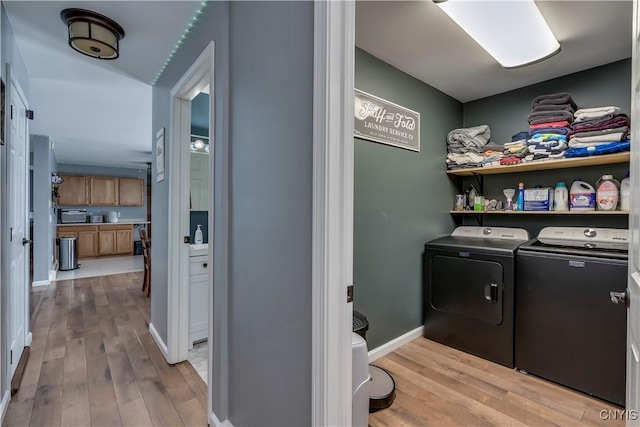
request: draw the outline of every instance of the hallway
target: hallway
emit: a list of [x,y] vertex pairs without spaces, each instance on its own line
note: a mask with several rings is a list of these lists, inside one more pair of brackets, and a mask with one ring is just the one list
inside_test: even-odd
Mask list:
[[207,426],[206,385],[189,362],[169,366],[149,333],[150,300],[141,293],[142,272],[55,282],[39,291],[40,297],[34,304],[33,341],[27,367],[18,392],[12,398],[2,426]]

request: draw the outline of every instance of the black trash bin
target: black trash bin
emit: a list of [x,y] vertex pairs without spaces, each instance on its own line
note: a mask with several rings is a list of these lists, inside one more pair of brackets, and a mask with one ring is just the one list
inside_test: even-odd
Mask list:
[[141,255],[143,254],[143,250],[142,241],[134,241],[134,255]]

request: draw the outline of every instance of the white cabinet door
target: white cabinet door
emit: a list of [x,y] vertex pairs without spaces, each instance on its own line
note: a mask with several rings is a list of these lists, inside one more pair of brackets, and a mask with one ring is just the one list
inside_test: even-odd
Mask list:
[[209,276],[208,255],[190,256],[190,263],[189,314],[189,348],[192,348],[194,342],[204,340],[208,338],[208,317],[209,303],[208,296]]

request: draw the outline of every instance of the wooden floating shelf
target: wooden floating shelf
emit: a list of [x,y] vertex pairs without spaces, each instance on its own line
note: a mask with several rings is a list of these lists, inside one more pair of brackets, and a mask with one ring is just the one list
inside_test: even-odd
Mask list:
[[592,166],[621,163],[626,163],[630,161],[630,152],[618,153],[585,157],[551,160],[535,161],[511,165],[492,166],[462,169],[448,170],[446,174],[460,176],[471,176],[475,174],[482,175],[488,175],[535,171]]
[[450,211],[450,214],[459,215],[510,215],[628,215],[629,211],[506,211],[502,210],[486,211],[477,211],[469,210],[467,211]]

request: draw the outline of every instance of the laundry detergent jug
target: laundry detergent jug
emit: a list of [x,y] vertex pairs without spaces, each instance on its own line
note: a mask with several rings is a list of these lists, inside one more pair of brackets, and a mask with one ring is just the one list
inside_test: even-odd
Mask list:
[[595,210],[596,204],[596,193],[595,188],[586,182],[579,179],[576,179],[572,185],[570,191],[569,202],[570,200],[570,210],[581,211],[591,211]]
[[554,192],[553,211],[569,211],[569,204],[568,200],[569,196],[567,188],[565,182],[557,182]]
[[620,209],[623,211],[630,211],[630,178],[628,172],[626,176],[621,182],[620,187]]
[[603,211],[613,211],[617,209],[619,198],[619,189],[620,185],[618,181],[613,178],[613,175],[603,175],[596,184],[596,195],[597,209]]

